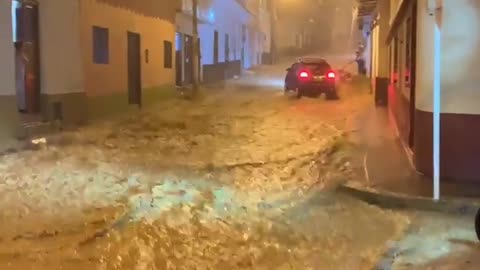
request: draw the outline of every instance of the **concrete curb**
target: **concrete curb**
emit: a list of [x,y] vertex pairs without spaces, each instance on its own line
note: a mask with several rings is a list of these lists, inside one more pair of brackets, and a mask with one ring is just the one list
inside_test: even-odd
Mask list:
[[475,215],[480,207],[480,202],[476,202],[456,199],[441,200],[437,202],[425,197],[418,197],[388,192],[359,188],[346,185],[342,185],[337,188],[337,192],[356,198],[369,204],[375,205],[383,208],[427,211],[440,212],[451,214],[471,215]]

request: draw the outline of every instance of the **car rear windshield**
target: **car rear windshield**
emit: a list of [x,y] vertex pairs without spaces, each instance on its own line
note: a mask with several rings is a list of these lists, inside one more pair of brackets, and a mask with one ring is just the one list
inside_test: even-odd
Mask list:
[[326,73],[332,69],[328,63],[304,63],[303,65],[314,73],[318,74],[323,73],[321,74]]

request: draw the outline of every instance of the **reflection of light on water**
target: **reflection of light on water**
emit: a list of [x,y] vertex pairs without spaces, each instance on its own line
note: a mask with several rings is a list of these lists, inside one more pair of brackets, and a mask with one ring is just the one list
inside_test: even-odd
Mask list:
[[246,88],[251,89],[270,90],[275,91],[282,90],[283,92],[284,86],[284,79],[282,78],[278,78],[264,77],[266,78],[259,77],[261,78],[241,80],[243,79],[233,80],[233,87],[237,87],[237,86],[243,89]]
[[46,144],[47,142],[45,138],[38,138],[36,139],[32,139],[31,143],[32,141],[32,144],[38,145],[36,144]]
[[456,250],[453,243],[449,240],[453,239],[462,240],[469,242],[475,239],[472,231],[461,228],[453,228],[448,231],[437,232],[435,228],[422,229],[418,234],[409,235],[400,242],[401,250],[408,250],[409,252],[397,259],[399,264],[403,261],[416,265],[424,265],[449,255]]
[[282,88],[283,90],[284,84],[284,80],[280,79],[266,79],[259,82],[261,86],[266,86],[274,88]]
[[[150,220],[156,220],[163,214],[171,210],[176,207],[181,207],[185,210],[183,218],[188,218],[181,221],[182,216],[177,216],[177,222],[189,222],[188,216],[192,214],[189,209],[203,201],[209,201],[205,196],[205,192],[212,191],[212,204],[210,210],[203,213],[205,218],[209,217],[214,218],[226,214],[236,214],[243,213],[242,206],[248,205],[245,195],[237,192],[228,187],[223,186],[219,186],[201,179],[190,180],[174,181],[167,180],[161,184],[153,187],[150,194],[145,193],[135,195],[130,197],[130,205],[132,209],[131,217],[135,220],[139,220],[143,219]],[[249,194],[250,205],[256,205],[260,199],[252,194]]]

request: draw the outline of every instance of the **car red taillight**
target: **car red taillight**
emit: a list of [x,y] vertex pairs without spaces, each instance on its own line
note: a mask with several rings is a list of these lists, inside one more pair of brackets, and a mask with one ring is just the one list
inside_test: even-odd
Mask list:
[[309,73],[307,71],[303,71],[299,73],[299,77],[305,79],[307,79],[309,77]]
[[333,72],[328,72],[327,74],[327,78],[332,79],[336,78],[335,77],[335,73]]

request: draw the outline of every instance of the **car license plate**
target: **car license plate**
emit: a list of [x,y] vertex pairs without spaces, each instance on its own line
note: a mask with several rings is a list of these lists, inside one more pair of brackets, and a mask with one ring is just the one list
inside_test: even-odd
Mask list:
[[326,76],[314,76],[314,80],[317,81],[323,81],[325,77]]

